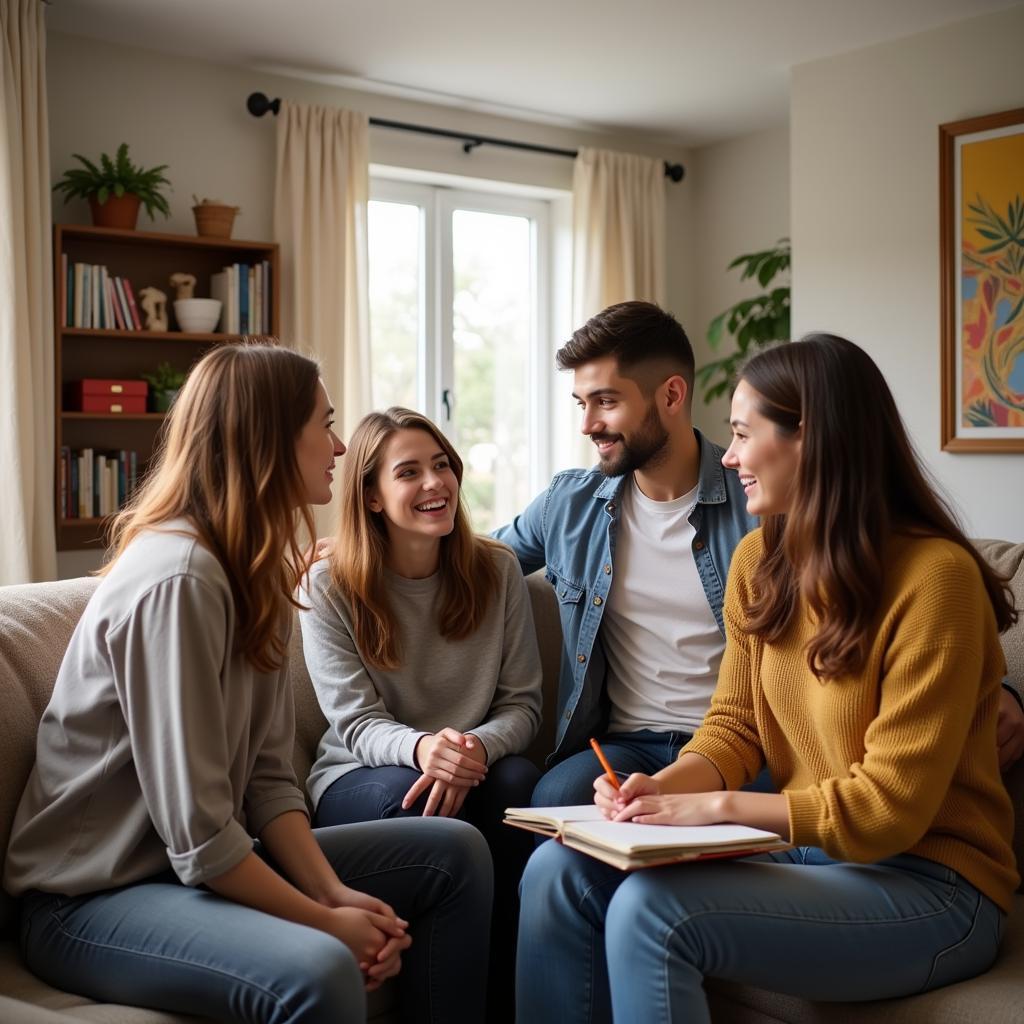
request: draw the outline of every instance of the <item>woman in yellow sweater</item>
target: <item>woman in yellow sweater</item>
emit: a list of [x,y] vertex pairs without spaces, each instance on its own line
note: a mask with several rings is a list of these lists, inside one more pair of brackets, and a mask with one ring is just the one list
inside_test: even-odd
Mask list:
[[[997,634],[1017,619],[1007,587],[973,550],[920,468],[884,378],[865,352],[840,337],[818,335],[761,353],[745,365],[732,402],[733,441],[722,462],[739,473],[750,511],[763,521],[733,555],[725,605],[727,646],[710,712],[676,763],[653,776],[631,775],[617,791],[604,779],[595,782],[597,804],[613,820],[694,825],[735,822],[771,829],[794,844],[787,852],[739,860],[655,868],[627,875],[550,841],[537,850],[524,873],[518,959],[518,1008],[520,1021],[708,1022],[702,979],[710,975],[821,1000],[866,1000],[917,993],[979,974],[994,960],[1018,877],[1011,848],[1012,808],[999,776],[995,740],[998,696],[1005,665]],[[767,763],[779,793],[737,792]]]

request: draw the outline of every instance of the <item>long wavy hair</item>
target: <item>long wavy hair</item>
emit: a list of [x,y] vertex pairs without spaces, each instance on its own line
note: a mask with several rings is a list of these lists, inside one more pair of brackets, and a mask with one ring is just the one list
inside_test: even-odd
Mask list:
[[383,516],[370,510],[367,492],[378,482],[386,444],[398,431],[414,429],[430,433],[446,456],[461,488],[452,531],[440,541],[441,599],[437,625],[442,636],[452,641],[469,637],[482,622],[501,581],[494,557],[498,543],[473,533],[461,493],[463,463],[455,449],[434,423],[421,414],[399,406],[364,416],[353,432],[342,467],[341,506],[337,538],[330,559],[331,580],[349,603],[357,647],[366,663],[384,670],[394,669],[403,664],[397,625],[389,603],[384,568],[390,542]]
[[110,538],[113,554],[101,572],[107,572],[139,532],[185,516],[225,569],[232,591],[238,625],[239,649],[255,668],[264,672],[281,666],[284,653],[284,621],[292,606],[298,606],[293,593],[309,562],[301,530],[314,537],[314,525],[296,457],[296,440],[315,409],[319,372],[317,363],[266,338],[218,347],[207,353],[192,369],[164,424],[161,440],[143,484],[112,524]]
[[761,523],[766,555],[752,578],[752,597],[746,610],[746,630],[772,641],[782,636],[803,598],[819,626],[807,649],[808,666],[820,678],[835,678],[861,670],[866,660],[883,588],[885,543],[894,531],[946,538],[962,546],[977,563],[1001,632],[1018,619],[1006,580],[995,573],[968,541],[952,511],[930,481],[913,448],[888,385],[872,359],[854,343],[830,334],[813,334],[798,342],[760,351],[743,366],[737,377],[754,390],[758,412],[774,423],[780,435],[791,438],[801,429],[801,450],[787,514],[766,516]]

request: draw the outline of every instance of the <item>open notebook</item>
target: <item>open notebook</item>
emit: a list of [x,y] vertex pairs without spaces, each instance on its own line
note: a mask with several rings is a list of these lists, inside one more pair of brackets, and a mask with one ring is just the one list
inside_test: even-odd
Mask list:
[[504,823],[558,839],[565,845],[623,870],[703,859],[740,856],[788,848],[790,844],[775,833],[742,825],[725,824],[702,826],[668,826],[606,821],[597,807],[592,805],[528,808],[506,808]]

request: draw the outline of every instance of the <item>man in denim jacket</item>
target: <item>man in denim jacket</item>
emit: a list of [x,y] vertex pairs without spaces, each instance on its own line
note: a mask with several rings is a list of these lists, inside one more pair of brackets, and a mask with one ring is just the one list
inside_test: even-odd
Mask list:
[[[757,488],[757,479],[743,481],[720,463],[723,450],[693,428],[691,413],[695,362],[689,340],[676,319],[653,304],[634,301],[611,306],[589,320],[555,356],[559,369],[574,371],[574,396],[583,411],[582,431],[598,446],[599,467],[561,472],[521,515],[494,535],[515,550],[525,574],[544,567],[558,599],[564,641],[557,704],[556,746],[532,802],[539,807],[591,802],[593,780],[603,771],[587,744],[590,736],[598,737],[613,768],[624,776],[635,771],[652,774],[669,764],[699,724],[710,702],[725,641],[721,608],[731,556],[740,539],[758,522],[747,514],[745,493]],[[1010,693],[1003,693],[1000,736],[1001,753],[1015,761],[1024,747],[1024,714]]]

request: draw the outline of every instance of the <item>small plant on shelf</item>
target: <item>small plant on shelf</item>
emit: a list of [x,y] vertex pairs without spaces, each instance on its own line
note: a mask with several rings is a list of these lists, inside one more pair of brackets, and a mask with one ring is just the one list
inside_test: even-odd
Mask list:
[[148,382],[152,399],[153,412],[167,412],[175,399],[186,378],[186,373],[175,369],[167,362],[161,362],[153,373],[141,373],[142,378]]
[[63,193],[65,203],[74,198],[85,198],[90,204],[94,223],[100,226],[134,228],[140,204],[144,206],[150,218],[154,220],[154,211],[169,217],[169,205],[161,187],[171,185],[163,173],[167,168],[166,164],[147,169],[134,164],[129,157],[127,143],[121,143],[113,159],[106,153],[101,154],[98,164],[77,153],[71,155],[83,165],[66,170],[63,176],[54,186],[54,191]]

